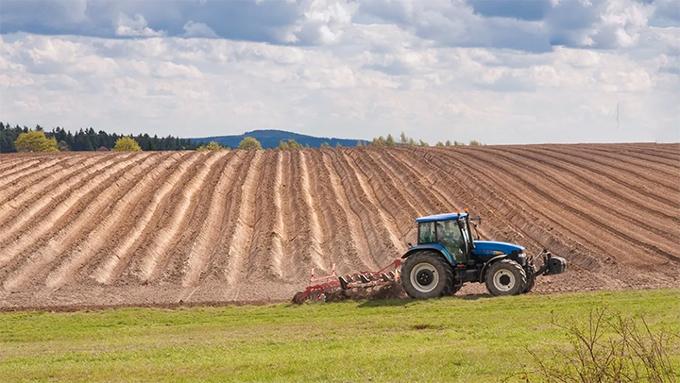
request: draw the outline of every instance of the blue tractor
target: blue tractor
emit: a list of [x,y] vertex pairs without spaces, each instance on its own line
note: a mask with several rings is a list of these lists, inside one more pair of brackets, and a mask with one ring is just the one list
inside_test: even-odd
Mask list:
[[480,222],[479,218],[473,219],[465,212],[432,215],[416,219],[418,226],[417,246],[409,244],[409,250],[402,256],[403,262],[400,274],[402,287],[411,298],[423,299],[453,294],[467,282],[485,283],[490,294],[495,296],[528,293],[533,288],[536,276],[558,274],[566,271],[566,261],[563,257],[552,256],[546,249],[540,254],[544,261],[541,267],[537,268],[522,246],[509,243],[474,239],[471,227],[471,219],[476,232],[476,225]]

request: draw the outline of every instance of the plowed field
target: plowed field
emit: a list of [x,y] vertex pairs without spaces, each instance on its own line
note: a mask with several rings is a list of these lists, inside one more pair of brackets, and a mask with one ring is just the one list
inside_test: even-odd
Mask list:
[[[535,291],[680,287],[680,144],[581,144],[430,148],[375,148],[205,153],[193,152],[16,154],[0,156],[0,307],[63,305],[158,304],[180,302],[285,300],[305,285],[312,267],[319,274],[330,271],[334,264],[339,273],[378,268],[401,254],[415,238],[415,216],[467,209],[482,216],[481,237],[520,243],[532,254],[546,248],[570,261],[568,273],[539,280]],[[461,293],[480,291],[480,287],[469,286]]]

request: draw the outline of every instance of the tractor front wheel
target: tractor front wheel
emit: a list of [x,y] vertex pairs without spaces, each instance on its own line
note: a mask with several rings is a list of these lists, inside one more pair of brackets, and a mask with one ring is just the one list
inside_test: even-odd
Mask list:
[[490,265],[486,274],[485,280],[486,286],[491,295],[497,296],[506,295],[516,295],[523,292],[527,284],[527,277],[523,268],[515,261],[507,259],[503,259]]
[[523,294],[528,293],[532,290],[535,284],[536,279],[534,266],[530,266],[525,269],[525,273],[527,277],[527,282],[522,292]]
[[407,258],[402,268],[401,275],[402,286],[406,292],[411,298],[424,299],[439,297],[445,295],[450,295],[454,286],[454,282],[453,271],[450,265],[446,262],[442,256],[433,252],[422,252],[411,255]]

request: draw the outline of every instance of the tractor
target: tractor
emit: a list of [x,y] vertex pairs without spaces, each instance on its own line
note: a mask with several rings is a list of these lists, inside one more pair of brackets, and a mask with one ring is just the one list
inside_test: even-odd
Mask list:
[[[399,284],[410,298],[423,299],[455,294],[466,282],[485,283],[490,294],[496,296],[527,293],[534,287],[536,276],[558,274],[566,271],[566,259],[554,255],[545,249],[537,255],[544,261],[538,269],[534,264],[535,257],[528,257],[523,246],[502,242],[473,239],[473,228],[478,239],[477,227],[481,222],[481,217],[471,218],[467,212],[431,215],[415,219],[418,226],[416,246],[409,243],[407,252],[382,269],[338,276],[334,266],[331,274],[319,277],[312,271],[308,287],[294,296],[293,302],[338,300],[352,297],[351,291],[376,289],[381,291]],[[365,293],[357,295],[365,298]]]
[[[526,255],[524,247],[510,243],[473,239],[471,226],[475,229],[481,221],[479,217],[471,219],[468,212],[431,215],[415,219],[418,226],[417,245],[411,245],[402,257],[403,261],[400,274],[402,287],[411,298],[423,299],[454,294],[467,282],[485,283],[486,287],[490,294],[495,296],[520,294],[528,292],[534,287],[536,276],[558,274],[566,271],[566,259],[554,256],[545,249],[541,252],[543,263],[537,270],[532,259]],[[478,221],[472,225],[471,220]]]

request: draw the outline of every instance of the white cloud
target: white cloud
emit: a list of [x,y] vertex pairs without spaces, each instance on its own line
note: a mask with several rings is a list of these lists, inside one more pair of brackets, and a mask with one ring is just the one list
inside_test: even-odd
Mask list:
[[[372,52],[370,39],[343,45],[343,49],[291,47],[213,39],[162,38],[114,40],[80,37],[53,37],[16,34],[1,41],[0,114],[14,123],[58,124],[73,129],[92,125],[101,129],[195,136],[235,133],[258,128],[292,129],[313,134],[364,137],[403,131],[432,142],[447,139],[467,140],[478,139],[488,143],[517,142],[672,139],[674,111],[670,99],[678,100],[679,76],[664,70],[674,63],[673,55],[658,53],[641,62],[618,52],[562,48],[538,55],[497,49],[402,46]],[[618,102],[625,107],[624,129],[616,130],[614,110]],[[392,71],[382,69],[397,62],[404,70]]]
[[203,23],[197,22],[190,20],[183,26],[184,32],[185,30],[184,37],[199,37],[216,38],[218,37],[214,30],[213,31],[210,27]]
[[146,19],[140,14],[135,14],[132,18],[121,12],[118,17],[115,32],[116,36],[125,37],[156,37],[163,36],[164,32],[160,31],[156,31],[148,27]]

